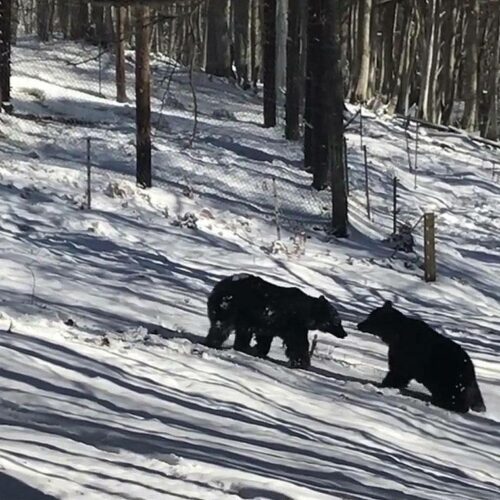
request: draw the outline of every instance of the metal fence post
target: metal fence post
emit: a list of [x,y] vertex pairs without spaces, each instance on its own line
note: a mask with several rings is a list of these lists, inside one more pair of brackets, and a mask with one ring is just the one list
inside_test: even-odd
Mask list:
[[424,213],[424,262],[425,282],[436,281],[436,264],[435,241],[435,213]]

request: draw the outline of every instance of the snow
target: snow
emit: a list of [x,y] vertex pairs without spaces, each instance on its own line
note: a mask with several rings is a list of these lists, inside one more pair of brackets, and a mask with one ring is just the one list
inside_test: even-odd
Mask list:
[[[146,191],[135,186],[134,105],[113,103],[112,62],[104,55],[102,88],[99,96],[95,59],[76,67],[67,63],[91,58],[96,48],[60,42],[38,46],[28,39],[14,48],[13,100],[16,111],[42,116],[43,120],[0,114],[0,284],[1,288],[0,349],[0,491],[7,500],[48,498],[133,499],[496,499],[500,498],[500,371],[499,366],[500,298],[500,186],[493,169],[500,152],[462,136],[420,128],[417,185],[408,168],[404,123],[364,112],[364,144],[368,147],[372,221],[366,220],[363,159],[355,122],[348,133],[351,193],[350,204],[351,238],[337,241],[322,230],[328,222],[329,194],[311,191],[309,174],[300,170],[301,147],[283,140],[281,131],[261,128],[261,99],[221,79],[195,75],[201,115],[194,147],[185,148],[192,129],[192,104],[185,70],[175,71],[167,104],[162,105],[168,60],[154,60],[155,83],[153,104],[154,144],[154,187]],[[274,341],[270,360],[261,360],[227,349],[216,351],[200,345],[207,332],[206,299],[217,280],[238,273],[257,274],[279,285],[296,286],[314,296],[324,295],[339,312],[349,336],[343,340],[320,332],[310,371],[287,369],[281,342]],[[387,368],[387,347],[354,325],[385,300],[426,321],[464,347],[473,358],[487,413],[454,414],[429,405],[424,388],[413,382],[405,393],[377,387]],[[400,179],[399,220],[414,224],[430,205],[437,213],[438,281],[425,284],[419,256],[398,254],[381,242],[391,234],[392,175]],[[92,138],[92,211],[85,208],[87,136]],[[279,199],[281,240],[277,243],[273,191],[274,176]],[[422,224],[415,229],[416,253],[422,255]],[[304,230],[307,236],[298,252],[293,243]],[[128,95],[133,96],[132,67]]]

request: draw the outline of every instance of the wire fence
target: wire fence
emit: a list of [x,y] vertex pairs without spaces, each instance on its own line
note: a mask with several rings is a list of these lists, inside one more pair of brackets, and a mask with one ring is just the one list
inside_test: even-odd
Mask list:
[[[21,17],[12,51],[12,100],[15,117],[24,121],[11,129],[7,140],[21,143],[29,140],[34,154],[43,156],[45,162],[71,161],[73,148],[81,157],[82,173],[86,162],[86,134],[99,136],[92,145],[92,163],[95,168],[110,167],[109,154],[115,154],[114,162],[128,167],[116,167],[116,173],[135,174],[133,142],[135,138],[134,111],[134,51],[126,50],[128,103],[116,106],[115,58],[113,47],[84,40],[69,40],[55,28],[46,41],[41,41],[29,9],[30,2],[21,0],[18,13]],[[220,134],[221,122],[238,120],[243,113],[233,113],[227,105],[214,103],[213,89],[207,86],[199,92],[211,104],[202,118],[208,122],[215,122],[214,131],[208,125],[200,131],[193,148],[183,153],[194,162],[169,162],[169,166],[153,173],[155,184],[194,193],[207,199],[220,200],[237,215],[255,214],[294,234],[328,227],[331,211],[331,196],[329,192],[318,192],[310,188],[311,176],[302,170],[301,162],[267,151],[254,141],[250,144],[232,138],[228,133]],[[188,135],[192,113],[189,104],[190,94],[187,85],[188,69],[165,56],[153,57],[153,100],[152,115],[153,139],[182,143]],[[34,143],[29,128],[35,124],[66,124],[72,140],[53,142],[52,137],[40,134]],[[226,152],[218,156],[216,161],[198,168],[210,151]],[[119,129],[123,131],[118,140],[127,142],[122,147],[111,144],[113,135]],[[228,92],[242,93],[228,83],[218,82],[229,87]],[[245,100],[255,99],[254,90],[248,90]],[[101,139],[108,133],[110,145]]]

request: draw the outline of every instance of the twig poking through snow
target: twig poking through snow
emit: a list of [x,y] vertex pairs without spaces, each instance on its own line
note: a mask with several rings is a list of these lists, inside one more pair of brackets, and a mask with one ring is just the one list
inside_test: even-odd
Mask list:
[[312,341],[309,353],[309,358],[312,358],[317,345],[318,337],[318,336],[319,335],[315,334]]

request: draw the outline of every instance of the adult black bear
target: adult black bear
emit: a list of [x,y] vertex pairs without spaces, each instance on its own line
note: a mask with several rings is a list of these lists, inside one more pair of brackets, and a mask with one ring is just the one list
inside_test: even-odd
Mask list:
[[476,378],[473,364],[469,356],[458,344],[435,331],[422,320],[410,318],[394,308],[389,300],[381,307],[376,309],[362,322],[357,325],[359,330],[376,335],[389,346],[388,360],[389,370],[381,385],[386,387],[405,388],[413,378],[423,384],[431,393],[432,403],[443,408],[460,412],[466,412],[470,409],[478,412],[486,410]]
[[[341,339],[347,335],[343,328],[337,311],[324,297],[314,298],[295,288],[282,287],[272,284],[257,276],[242,274],[225,278],[216,284],[208,299],[208,315],[211,325],[204,343],[208,346],[219,348],[232,332],[235,332],[234,349],[264,357],[268,354],[273,338],[277,336],[282,338],[286,347],[286,354],[290,361],[290,367],[307,368],[310,364],[308,330],[317,330],[330,333]],[[250,344],[253,334],[256,338],[256,346],[250,349]]]

